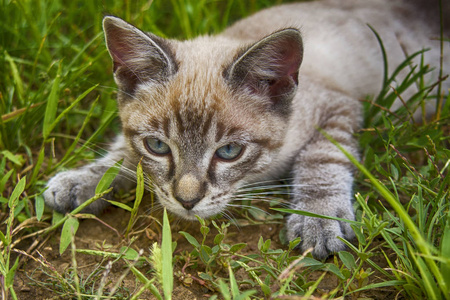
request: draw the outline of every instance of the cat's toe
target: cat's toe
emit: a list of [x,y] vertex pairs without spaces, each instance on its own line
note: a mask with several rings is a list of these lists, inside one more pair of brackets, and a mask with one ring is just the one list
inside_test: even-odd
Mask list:
[[93,196],[94,196],[96,184],[93,184],[92,179],[76,171],[68,171],[57,174],[55,177],[51,178],[47,185],[47,188],[43,195],[47,206],[61,213],[66,213],[71,211]]
[[337,237],[341,237],[347,240],[350,240],[354,238],[354,233],[351,227],[346,223],[338,221],[332,220],[308,217],[293,214],[288,217],[287,228],[288,238],[291,240],[297,237],[301,236],[301,241],[299,248],[302,253],[312,248],[312,256],[321,260],[326,258],[333,253],[335,253],[346,249],[348,247]]

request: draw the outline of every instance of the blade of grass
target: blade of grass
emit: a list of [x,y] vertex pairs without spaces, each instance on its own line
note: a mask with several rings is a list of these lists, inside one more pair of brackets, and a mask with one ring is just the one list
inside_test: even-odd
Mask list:
[[[126,253],[120,253],[108,252],[99,250],[83,249],[76,249],[76,252],[89,255],[94,255],[99,256],[105,258],[109,258],[120,259],[120,258],[133,259],[131,258],[124,257],[126,256]],[[138,261],[144,262],[147,260],[143,257],[139,257]]]
[[225,282],[224,281],[220,279],[219,282],[219,288],[223,298],[226,300],[230,300],[232,299],[230,293],[229,289]]
[[127,263],[131,270],[138,280],[144,284],[144,286],[129,300],[138,299],[139,295],[143,293],[145,289],[147,289],[159,300],[163,300],[163,299],[157,288],[155,287],[153,283],[155,281],[155,277],[150,280],[148,279],[134,266],[129,263]]
[[[441,248],[440,255],[443,257],[450,258],[450,211],[448,211],[447,214],[447,218],[445,227],[441,242]],[[441,262],[441,271],[443,275],[443,277],[448,286],[450,286],[450,265],[449,263]]]
[[304,296],[307,299],[311,297],[312,297],[313,293],[316,292],[317,288],[319,284],[323,279],[327,273],[325,272],[313,283],[314,284],[310,286]]
[[129,220],[126,233],[125,236],[128,237],[128,235],[136,219],[136,218],[140,204],[142,200],[145,188],[145,184],[143,171],[142,166],[140,161],[138,165],[137,164],[136,175],[137,179],[136,194],[134,203]]
[[61,256],[62,255],[70,244],[72,240],[72,236],[74,236],[75,235],[77,231],[79,226],[79,222],[77,218],[70,216],[64,223],[61,233],[60,242],[60,246],[59,251]]
[[42,218],[44,211],[45,204],[44,197],[41,195],[37,195],[35,199],[35,203],[36,217],[39,222]]
[[49,126],[48,131],[51,132],[64,116],[69,112],[82,100],[93,90],[98,87],[98,84],[96,84],[84,92],[73,101],[65,110],[61,112],[55,120]]
[[167,211],[168,210],[164,209],[163,223],[162,236],[162,243],[161,247],[162,255],[162,277],[163,281],[162,284],[164,296],[165,299],[168,300],[172,299],[173,283],[174,278],[173,276],[173,272],[172,257],[173,253],[172,248],[172,239],[170,225],[168,218]]
[[110,187],[112,183],[117,176],[121,168],[123,161],[123,159],[114,164],[113,166],[108,169],[102,177],[98,184],[97,184],[95,192],[97,194],[99,194],[103,192]]
[[347,295],[349,295],[353,293],[358,293],[362,291],[374,289],[391,287],[394,286],[402,286],[407,283],[406,281],[402,280],[391,280],[389,281],[385,281],[377,283],[367,285],[363,287],[352,291],[347,293]]
[[13,191],[11,195],[9,200],[8,205],[10,209],[16,206],[18,202],[19,197],[23,192],[25,188],[26,182],[26,176],[25,176],[18,182]]
[[229,277],[230,281],[230,287],[233,300],[239,296],[239,290],[238,285],[237,283],[233,272],[231,266],[228,266]]
[[39,102],[41,103],[32,104],[27,107],[21,108],[13,111],[9,113],[3,114],[1,117],[1,121],[4,123],[11,121],[21,116],[28,111],[33,108],[39,107],[40,106],[44,104],[46,102]]
[[[12,169],[11,169],[1,178],[0,183],[0,194],[3,194],[3,192],[5,188],[6,183],[14,172],[16,170]],[[3,173],[2,171],[1,173]]]
[[24,84],[18,70],[17,66],[14,61],[5,49],[4,53],[5,57],[5,60],[10,63],[9,64],[11,69],[11,74],[14,82],[16,86],[16,90],[17,90],[20,102],[20,105],[23,106],[24,104]]
[[52,125],[55,119],[57,111],[59,93],[60,93],[61,70],[62,66],[61,61],[58,66],[57,74],[53,82],[50,94],[48,98],[44,117],[43,128],[43,136],[45,141],[47,139],[52,129]]
[[318,218],[327,219],[345,222],[351,224],[358,226],[360,226],[361,222],[356,221],[342,218],[329,216],[317,214],[305,211],[291,209],[277,208],[269,208],[276,211],[287,213],[290,214],[296,214],[310,217],[314,217]]
[[386,52],[383,41],[377,32],[371,25],[367,24],[367,25],[369,28],[374,34],[377,40],[380,47],[382,53],[383,63],[383,80],[381,88],[382,92],[388,85],[388,61]]
[[35,183],[35,181],[39,174],[41,174],[40,170],[45,158],[45,148],[46,147],[42,146],[38,156],[38,158],[34,167],[32,175],[28,184],[28,187]]
[[117,206],[127,211],[131,212],[134,209],[125,204],[117,201],[109,200],[106,199],[106,201],[113,205]]

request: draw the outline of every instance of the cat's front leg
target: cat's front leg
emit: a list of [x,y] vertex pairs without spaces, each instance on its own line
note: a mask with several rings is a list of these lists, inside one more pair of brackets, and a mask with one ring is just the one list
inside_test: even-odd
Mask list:
[[[118,161],[124,159],[121,170],[112,184],[114,191],[125,189],[129,189],[132,185],[133,176],[135,163],[132,157],[129,153],[128,147],[123,137],[119,136],[106,156],[92,163],[78,169],[61,172],[57,174],[49,180],[44,196],[46,205],[55,210],[61,213],[69,212],[94,196],[96,187],[105,172]],[[83,212],[98,214],[108,205],[107,201],[99,199],[86,208]]]
[[[316,131],[308,143],[302,150],[298,156],[293,170],[294,176],[292,208],[326,216],[337,217],[354,221],[354,212],[352,204],[352,191],[354,166],[341,151],[320,132]],[[312,248],[314,257],[322,259],[331,254],[346,249],[345,244],[336,237],[341,237],[347,240],[354,239],[354,232],[348,223],[327,219],[291,214],[287,220],[287,233],[290,240],[300,236],[302,240],[300,246],[302,252]],[[334,98],[336,106],[322,110],[325,112],[318,123],[320,128],[324,129],[327,133],[349,152],[356,157],[358,156],[357,143],[353,135],[359,125],[359,117],[354,114],[356,106],[349,105],[355,101],[346,102],[344,97],[339,101]]]
[[[349,171],[342,166],[329,164],[327,165],[318,165],[316,169],[305,170],[303,168],[299,170],[294,189],[296,197],[292,206],[293,209],[311,212],[317,214],[354,220],[354,214],[351,199],[352,184],[353,178]],[[311,248],[313,249],[312,253],[314,257],[321,259],[325,258],[332,253],[340,251],[346,248],[345,244],[336,237],[341,237],[350,241],[354,236],[353,230],[348,223],[325,219],[292,214],[287,218],[287,226],[288,238],[291,240],[299,236],[301,237],[300,249],[303,252]]]

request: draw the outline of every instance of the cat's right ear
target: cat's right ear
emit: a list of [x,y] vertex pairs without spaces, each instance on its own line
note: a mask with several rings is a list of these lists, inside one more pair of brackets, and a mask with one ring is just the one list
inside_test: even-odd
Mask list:
[[275,110],[283,113],[289,113],[291,100],[293,99],[298,83],[299,70],[303,56],[303,49],[302,40],[299,30],[292,28],[288,28],[274,33],[262,39],[244,50],[236,57],[234,61],[229,67],[225,69],[224,76],[233,87],[238,90],[243,90],[249,93],[258,95],[270,100]]
[[113,61],[115,80],[121,90],[129,94],[133,94],[138,84],[150,82],[164,82],[177,71],[177,64],[174,58],[169,42],[161,38],[151,34],[145,33],[137,28],[119,18],[111,16],[106,16],[103,20],[103,26],[107,47]]

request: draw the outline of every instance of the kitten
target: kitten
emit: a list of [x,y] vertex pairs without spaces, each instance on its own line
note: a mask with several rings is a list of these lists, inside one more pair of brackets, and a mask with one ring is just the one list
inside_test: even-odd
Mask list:
[[[361,107],[357,99],[376,94],[382,85],[383,67],[381,51],[377,40],[366,24],[370,24],[380,34],[389,57],[389,65],[396,66],[405,59],[405,55],[426,47],[433,48],[425,55],[425,62],[436,66],[439,58],[438,42],[429,38],[439,36],[439,30],[407,1],[377,0],[358,0],[336,1],[330,0],[284,5],[267,9],[237,23],[218,36],[204,36],[188,41],[167,40],[142,31],[116,17],[106,16],[103,21],[106,43],[113,61],[114,77],[119,89],[118,104],[123,131],[105,157],[80,169],[59,173],[49,181],[45,196],[46,204],[59,212],[69,212],[94,195],[95,188],[103,173],[118,160],[124,159],[122,171],[113,183],[115,190],[133,187],[132,181],[127,180],[127,170],[133,170],[140,160],[162,205],[180,217],[194,220],[196,215],[205,218],[224,212],[235,196],[249,184],[275,178],[292,178],[292,208],[330,216],[353,220],[352,189],[354,167],[346,157],[316,129],[322,128],[352,154],[358,158],[357,142],[354,136],[362,121]],[[290,214],[287,218],[287,229],[289,240],[301,236],[301,251],[312,248],[314,257],[323,258],[346,247],[337,237],[351,239],[355,236],[348,223]],[[89,207],[90,212],[99,213],[108,203],[100,199]]]

